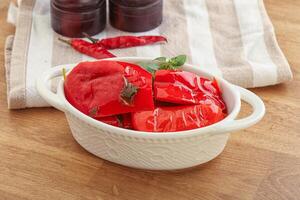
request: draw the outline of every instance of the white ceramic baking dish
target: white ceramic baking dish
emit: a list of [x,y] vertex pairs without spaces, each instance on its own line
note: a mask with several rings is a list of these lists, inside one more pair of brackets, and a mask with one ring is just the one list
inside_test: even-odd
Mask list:
[[[265,112],[265,108],[262,100],[253,93],[245,89],[231,84],[220,77],[216,77],[223,93],[223,97],[228,109],[228,116],[218,123],[202,128],[178,132],[156,133],[135,131],[120,128],[109,125],[93,119],[83,114],[71,105],[66,99],[64,95],[63,80],[60,81],[57,89],[57,93],[53,93],[49,88],[49,81],[54,78],[62,75],[62,68],[70,70],[77,64],[70,64],[55,67],[44,73],[37,81],[37,89],[42,97],[51,105],[65,113],[73,136],[78,143],[89,152],[99,157],[112,162],[131,167],[138,168],[156,170],[170,170],[188,168],[210,161],[220,154],[223,150],[229,137],[229,133],[252,126],[262,118]],[[245,118],[236,120],[238,114],[241,106],[241,100],[245,101],[253,107],[253,111],[251,115]],[[196,67],[186,64],[182,69],[207,77],[214,76],[200,67]],[[150,58],[140,58],[120,57],[109,60],[120,60],[134,63],[142,61],[150,61]]]

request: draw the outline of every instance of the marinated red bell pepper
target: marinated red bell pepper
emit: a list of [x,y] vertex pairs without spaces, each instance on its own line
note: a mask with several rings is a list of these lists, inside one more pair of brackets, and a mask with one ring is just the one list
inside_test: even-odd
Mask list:
[[81,39],[75,39],[67,40],[60,38],[58,39],[68,44],[74,48],[72,49],[74,49],[83,54],[93,57],[97,59],[102,59],[106,58],[117,57],[111,53],[106,49],[96,44],[91,43]]
[[115,61],[109,61],[101,60],[103,61],[85,62],[79,63],[66,77],[64,87],[66,98],[72,105],[82,112],[94,118],[116,115],[120,114],[145,110],[150,110],[154,109],[154,105],[152,91],[152,75],[137,65],[130,63]]
[[127,114],[117,115],[104,117],[98,118],[95,119],[98,120],[110,125],[122,128],[128,129],[132,129],[131,114],[129,113]]
[[119,36],[110,38],[106,38],[99,40],[95,38],[93,38],[86,34],[86,37],[90,39],[93,43],[97,44],[101,47],[107,49],[113,49],[126,48],[131,47],[142,46],[159,43],[163,43],[167,42],[167,39],[163,36]]
[[134,129],[139,131],[156,132],[168,132],[188,130],[207,126],[215,123],[223,119],[225,115],[222,111],[217,105],[213,104],[210,105],[206,104],[200,104],[198,105],[182,106],[162,107],[158,107],[151,111],[146,111],[136,112],[132,114],[132,124]]
[[190,72],[177,70],[159,70],[155,72],[154,91],[155,100],[174,103],[179,104],[198,104],[203,103],[210,104],[214,103],[220,107],[226,113],[226,107],[224,101],[223,101],[221,92],[215,79],[212,81],[206,78],[198,76],[195,74]]

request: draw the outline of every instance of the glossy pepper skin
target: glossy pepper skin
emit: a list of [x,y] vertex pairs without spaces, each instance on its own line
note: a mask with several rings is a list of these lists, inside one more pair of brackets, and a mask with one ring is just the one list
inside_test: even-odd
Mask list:
[[117,57],[106,49],[96,44],[80,39],[75,39],[67,40],[60,38],[58,38],[62,41],[72,46],[72,48],[81,53],[97,59],[98,59]]
[[177,70],[159,70],[155,72],[154,91],[154,96],[156,100],[160,101],[173,103],[180,104],[204,104],[202,103],[211,104],[215,104],[221,108],[226,113],[226,107],[224,102],[222,98],[222,95],[216,80],[211,81],[209,79],[198,76],[195,74],[190,72]]
[[129,113],[127,114],[117,115],[104,117],[98,118],[95,119],[102,122],[103,122],[110,125],[122,128],[128,129],[132,129],[131,114]]
[[136,112],[132,114],[132,124],[134,129],[139,131],[154,132],[171,132],[188,130],[198,128],[204,127],[215,123],[223,119],[225,115],[220,108],[214,104],[209,105],[205,104],[198,104],[200,105],[182,106],[158,107],[151,111],[146,111]]
[[[66,97],[70,104],[85,114],[95,118],[103,117],[138,111],[154,109],[154,105],[152,91],[152,75],[137,65],[130,63],[115,61],[109,61],[101,60],[103,61],[85,62],[80,62],[66,77],[64,87]],[[136,92],[131,101],[130,104],[125,104],[122,98],[122,93],[124,90],[125,84],[125,80],[136,88]]]
[[117,36],[119,37],[101,39],[96,42],[98,44],[102,47],[106,49],[113,49],[124,48],[140,46],[148,45],[158,43],[162,43],[167,42],[167,39],[165,37],[161,36]]

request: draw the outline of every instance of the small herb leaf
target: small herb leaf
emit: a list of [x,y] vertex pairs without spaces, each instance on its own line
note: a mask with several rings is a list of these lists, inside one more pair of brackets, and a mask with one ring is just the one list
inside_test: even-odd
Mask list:
[[90,109],[89,114],[90,117],[95,117],[97,115],[98,111],[98,107],[94,107]]
[[160,57],[153,59],[156,61],[162,62],[166,62],[167,60],[167,58],[165,57]]
[[155,73],[155,71],[159,69],[160,66],[156,63],[139,63],[139,65],[149,72],[151,73]]
[[172,70],[176,68],[171,64],[172,63],[167,62],[163,63],[161,63],[159,69],[164,70],[169,70],[167,69]]
[[157,70],[159,69],[159,65],[155,63],[149,63],[146,68],[146,70],[152,73],[153,73]]
[[138,91],[138,88],[134,85],[133,84],[128,82],[128,81],[124,76],[124,87],[122,91],[121,90],[120,98],[125,105],[130,106],[132,105],[133,101],[134,98]]
[[139,63],[139,65],[148,71],[153,74],[158,70],[175,70],[182,66],[186,61],[187,58],[186,55],[180,55],[169,59],[168,59],[165,57],[160,57],[156,58],[151,62],[143,62]]
[[173,65],[176,66],[181,66],[185,63],[187,58],[186,55],[181,55],[171,58],[169,62]]

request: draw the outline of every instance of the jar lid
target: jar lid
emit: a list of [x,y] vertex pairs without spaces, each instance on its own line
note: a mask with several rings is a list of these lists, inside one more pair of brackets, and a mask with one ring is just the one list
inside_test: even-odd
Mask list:
[[93,7],[93,9],[84,10],[84,11],[62,9],[56,6],[52,0],[51,5],[51,25],[54,31],[64,36],[71,37],[84,37],[83,33],[87,33],[90,35],[94,35],[100,32],[105,28],[106,24],[106,1],[102,1],[105,3],[100,4],[100,7]]
[[148,5],[153,3],[154,2],[159,1],[157,0],[115,0],[116,3],[124,6],[131,7],[139,7]]
[[95,9],[85,10],[79,10],[81,11],[75,10],[77,11],[61,9],[62,8],[58,7],[52,2],[51,7],[51,18],[64,18],[65,20],[76,21],[87,21],[92,20],[96,18],[101,16],[102,19],[104,15],[105,17],[106,15],[106,2],[104,1],[105,2],[98,7],[93,8]]
[[100,7],[104,4],[105,4],[106,0],[51,0],[51,3],[55,5],[58,8],[64,10],[68,10],[74,12],[82,12],[96,9]]
[[[151,2],[147,0],[149,3],[145,5],[136,6],[125,6],[119,2],[126,0],[109,0],[109,14],[110,24],[114,27],[120,30],[130,32],[142,32],[151,30],[155,28],[161,24],[163,15],[162,16],[163,6],[163,0],[152,0]],[[128,0],[127,3],[137,1],[135,0]]]
[[[111,13],[115,13],[119,15],[134,16],[142,16],[151,15],[158,12],[162,12],[162,4],[163,4],[162,0],[143,0],[145,1],[139,0],[141,1],[135,0],[109,0],[109,9]],[[135,5],[135,2],[139,2],[137,3]]]

